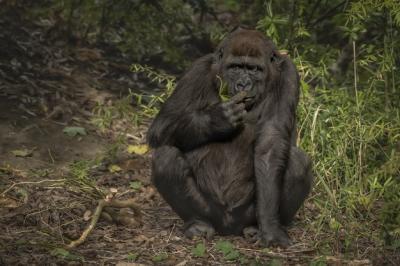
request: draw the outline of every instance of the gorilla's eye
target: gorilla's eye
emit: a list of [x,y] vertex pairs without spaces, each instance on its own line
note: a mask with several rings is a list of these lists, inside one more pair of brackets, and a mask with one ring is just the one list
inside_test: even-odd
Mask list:
[[246,69],[250,71],[255,73],[256,72],[261,72],[263,71],[262,67],[261,67],[257,65],[249,65],[245,67],[247,68]]
[[228,69],[236,71],[241,70],[239,69],[243,68],[243,65],[237,64],[230,64],[228,67]]

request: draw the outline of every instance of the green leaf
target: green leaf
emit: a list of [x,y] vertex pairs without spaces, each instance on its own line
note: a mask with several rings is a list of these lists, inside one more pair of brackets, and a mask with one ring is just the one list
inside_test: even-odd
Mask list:
[[127,149],[128,153],[133,154],[143,155],[143,154],[147,153],[149,149],[148,145],[144,144],[142,145],[129,145]]
[[70,255],[69,251],[66,250],[62,248],[56,248],[51,251],[51,255],[59,257],[65,258]]
[[238,258],[239,258],[240,254],[238,251],[234,250],[224,255],[225,260],[226,260],[230,261],[235,260]]
[[65,127],[63,130],[64,133],[71,137],[78,136],[76,135],[80,135],[84,136],[87,135],[85,128],[81,127]]
[[11,151],[12,154],[17,157],[27,157],[32,155],[33,151],[34,150],[23,149],[21,150],[15,150]]
[[51,251],[51,255],[54,256],[58,257],[62,259],[74,261],[82,261],[84,260],[83,257],[79,256],[80,255],[71,254],[69,251],[62,248],[56,248]]
[[152,260],[155,262],[160,262],[167,259],[168,258],[168,254],[166,253],[160,253],[158,254],[154,256],[153,256]]
[[130,184],[130,188],[136,191],[140,189],[143,185],[141,181],[133,181],[128,184]]
[[193,256],[198,257],[204,257],[205,255],[206,248],[204,244],[205,243],[201,243],[197,244],[195,248],[192,249],[192,252]]
[[223,102],[225,102],[229,100],[228,87],[226,83],[227,82],[224,82],[220,76],[217,76],[218,81],[219,79],[220,85],[220,86],[218,90],[219,94],[220,97]]
[[227,241],[223,241],[221,240],[216,243],[216,249],[222,252],[224,256],[224,259],[229,260],[233,260],[237,259],[240,255],[241,254],[237,251],[235,249],[233,244]]
[[113,164],[114,165],[110,165],[108,168],[109,172],[112,173],[120,172],[122,170],[120,166]]
[[335,231],[339,230],[342,226],[335,218],[331,218],[329,224],[330,229],[335,230]]
[[138,254],[136,253],[128,253],[127,258],[127,260],[132,261],[136,261],[138,257]]
[[225,241],[221,240],[216,243],[216,249],[220,251],[225,254],[231,252],[234,248],[233,244],[228,241]]
[[307,94],[309,93],[309,86],[304,80],[300,80],[301,86],[303,90],[304,93]]

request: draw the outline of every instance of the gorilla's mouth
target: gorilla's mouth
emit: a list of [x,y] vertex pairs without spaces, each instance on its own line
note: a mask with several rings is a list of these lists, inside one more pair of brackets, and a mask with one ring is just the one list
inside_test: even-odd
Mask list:
[[247,103],[248,102],[253,102],[255,98],[255,96],[251,96],[253,97],[245,97],[243,100],[243,102]]
[[246,91],[246,96],[245,94],[244,100],[245,102],[250,101],[254,101],[255,97],[256,99],[257,91],[255,89],[251,89],[253,90]]
[[256,95],[246,95],[246,96],[243,100],[244,105],[245,103],[245,108],[247,111],[251,110],[254,105],[255,101]]

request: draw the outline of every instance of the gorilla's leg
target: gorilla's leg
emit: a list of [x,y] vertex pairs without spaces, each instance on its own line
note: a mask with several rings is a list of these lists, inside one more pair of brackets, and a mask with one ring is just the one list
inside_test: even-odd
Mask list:
[[296,213],[306,198],[309,193],[311,189],[313,177],[312,175],[311,162],[309,158],[303,151],[296,147],[292,145],[291,149],[288,167],[285,174],[281,196],[280,206],[279,210],[281,223],[283,225],[289,225],[292,221]]
[[212,237],[214,233],[214,229],[210,224],[207,217],[218,210],[209,202],[205,198],[198,188],[193,177],[192,171],[180,150],[172,146],[161,146],[155,150],[153,154],[152,171],[152,178],[155,186],[166,201],[173,209],[185,222],[185,235],[190,238],[194,236],[204,236],[208,238]]

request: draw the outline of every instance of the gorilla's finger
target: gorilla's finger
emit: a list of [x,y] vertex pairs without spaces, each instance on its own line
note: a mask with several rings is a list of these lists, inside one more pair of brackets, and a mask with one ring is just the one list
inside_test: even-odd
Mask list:
[[245,91],[240,91],[240,92],[232,97],[230,101],[236,104],[241,102],[246,98],[247,92]]
[[233,109],[233,113],[235,114],[240,113],[244,110],[245,110],[245,104],[243,103],[238,103],[240,104],[235,104],[232,109]]

